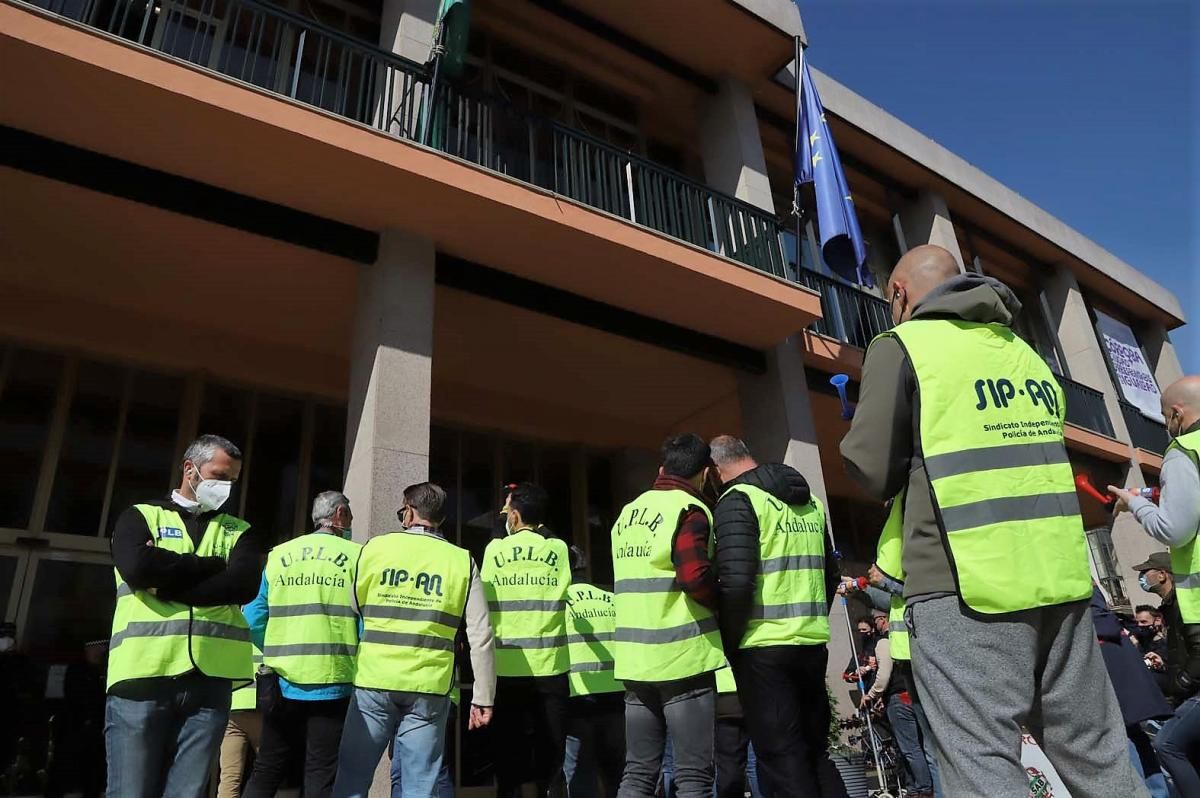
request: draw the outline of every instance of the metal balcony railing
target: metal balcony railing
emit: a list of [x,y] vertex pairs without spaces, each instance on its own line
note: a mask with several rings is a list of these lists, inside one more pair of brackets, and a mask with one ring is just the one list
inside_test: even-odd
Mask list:
[[815,332],[864,349],[875,336],[892,328],[891,313],[886,301],[827,276],[802,267],[799,271],[799,283],[820,293],[823,318],[814,323],[810,328]]
[[758,208],[705,187],[686,176],[563,125],[514,108],[505,101],[441,85],[431,111],[423,111],[430,82],[425,67],[260,0],[29,0],[32,4],[97,29],[402,138],[416,140],[489,169],[553,191],[580,202],[782,278],[788,277],[775,218]]
[[1165,425],[1144,416],[1136,406],[1122,400],[1119,404],[1132,441],[1133,445],[1139,448],[1161,455],[1165,454],[1169,441]]
[[1113,425],[1105,404],[1103,393],[1090,387],[1058,375],[1058,380],[1063,390],[1067,422],[1111,438],[1115,437]]

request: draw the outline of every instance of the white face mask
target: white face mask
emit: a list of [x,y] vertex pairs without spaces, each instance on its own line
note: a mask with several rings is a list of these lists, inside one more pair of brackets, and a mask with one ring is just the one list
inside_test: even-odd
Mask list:
[[[232,487],[232,481],[211,479],[203,479],[193,486],[195,498],[202,512],[208,512],[217,510],[228,500]],[[195,474],[199,477],[198,469]]]
[[15,640],[10,637],[0,638],[0,653],[8,652],[15,648]]

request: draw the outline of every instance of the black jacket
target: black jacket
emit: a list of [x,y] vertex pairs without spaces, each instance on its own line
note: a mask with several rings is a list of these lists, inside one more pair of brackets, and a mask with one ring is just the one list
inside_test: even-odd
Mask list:
[[[259,589],[265,556],[261,533],[252,527],[241,536],[231,551],[227,562],[219,557],[203,557],[193,554],[181,554],[150,545],[151,533],[144,516],[134,507],[128,507],[118,519],[110,544],[115,567],[125,581],[134,589],[156,588],[158,597],[194,606],[241,605],[253,600]],[[194,546],[198,546],[205,530],[215,511],[193,515],[181,511],[181,519]],[[168,498],[145,503],[178,510],[178,506]]]
[[[717,503],[714,515],[719,602],[718,616],[723,640],[727,651],[735,651],[744,635],[754,604],[756,582],[760,569],[760,548],[758,519],[747,496],[739,491],[729,491]],[[758,487],[784,503],[795,505],[809,504],[812,494],[804,477],[792,467],[781,464],[766,464],[754,468],[727,484],[726,488],[741,484]],[[824,538],[825,556],[826,605],[831,604],[839,581],[838,569],[829,540],[826,534]]]
[[1200,624],[1184,624],[1174,592],[1161,603],[1160,609],[1163,614],[1168,643],[1168,655],[1166,661],[1168,672],[1167,697],[1178,704],[1200,691]]
[[1091,603],[1092,615],[1097,637],[1108,674],[1113,685],[1126,726],[1132,726],[1146,720],[1169,717],[1172,711],[1164,698],[1151,673],[1146,667],[1141,655],[1126,637],[1120,622],[1109,608],[1098,588],[1094,588]]

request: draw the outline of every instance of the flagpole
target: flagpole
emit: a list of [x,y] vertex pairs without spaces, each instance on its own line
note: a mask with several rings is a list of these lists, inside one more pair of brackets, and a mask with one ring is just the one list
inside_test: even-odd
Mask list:
[[[802,272],[802,258],[801,254],[803,222],[804,215],[800,200],[800,185],[793,173],[793,207],[795,218],[795,248],[797,280],[801,280]],[[795,157],[800,157],[801,150],[800,143],[800,109],[802,85],[801,72],[802,42],[799,36],[794,36],[795,68],[796,126],[794,146]]]

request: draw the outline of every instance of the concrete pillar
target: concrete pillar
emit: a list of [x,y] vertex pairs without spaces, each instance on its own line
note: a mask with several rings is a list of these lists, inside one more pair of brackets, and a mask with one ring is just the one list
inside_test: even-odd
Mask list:
[[719,80],[717,93],[708,100],[700,133],[702,156],[707,182],[712,187],[774,214],[774,206],[752,94],[745,83],[726,77]]
[[380,27],[380,47],[419,63],[426,63],[432,50],[439,0],[383,0]]
[[356,515],[355,540],[365,541],[368,537],[397,529],[396,511],[401,505],[403,487],[427,479],[430,435],[430,396],[433,336],[435,252],[432,241],[389,230],[382,235],[377,262],[361,271],[353,340],[347,430],[347,465],[345,489]]
[[[439,0],[384,0],[381,11],[380,47],[420,64],[427,63],[433,47]],[[421,110],[424,99],[424,84],[408,85],[399,71],[389,73],[388,80],[378,90],[375,126],[397,136],[415,140],[421,136],[420,124]],[[391,93],[389,102],[386,91]]]
[[1052,267],[1051,273],[1045,281],[1044,292],[1050,314],[1050,323],[1058,338],[1070,378],[1103,393],[1117,439],[1127,443],[1131,440],[1118,403],[1120,398],[1111,376],[1086,303],[1077,282],[1069,269],[1061,265]]
[[[759,462],[783,462],[796,468],[805,476],[815,494],[824,502],[826,494],[800,341],[789,338],[767,353],[768,371],[764,375],[739,374],[739,397],[743,418],[743,438]],[[723,77],[704,114],[700,138],[706,178],[709,186],[774,213],[774,208],[752,94],[741,82]],[[830,647],[829,682],[840,705],[835,711],[845,714],[854,711],[839,676],[850,654],[844,631],[844,610],[838,601],[830,618],[834,631]]]
[[900,212],[901,225],[906,250],[925,244],[932,244],[940,246],[951,252],[957,262],[960,272],[965,273],[964,261],[946,202],[941,195],[924,189],[919,195]]
[[1165,390],[1171,384],[1184,376],[1183,371],[1174,346],[1165,327],[1157,323],[1143,325],[1136,333],[1149,361],[1150,367],[1161,390]]
[[[1072,379],[1102,392],[1113,425],[1115,438],[1128,445],[1132,456],[1131,439],[1118,402],[1120,396],[1111,376],[1086,303],[1073,274],[1062,265],[1053,267],[1044,287],[1053,332],[1057,333],[1062,354],[1066,359],[1066,367]],[[1137,597],[1137,575],[1130,567],[1145,560],[1149,553],[1162,548],[1147,536],[1130,514],[1121,514],[1112,525],[1112,538],[1127,590],[1132,597]],[[1145,481],[1139,465],[1132,459],[1123,465],[1125,485],[1129,487],[1145,487]]]
[[[803,473],[814,494],[828,506],[826,486],[822,468],[801,346],[798,341],[790,339],[768,353],[768,370],[764,375],[741,374],[738,381],[739,400],[742,408],[743,438],[758,462],[783,462]],[[847,686],[841,681],[841,672],[851,653],[845,629],[845,608],[838,600],[833,606],[830,618],[832,633],[829,647],[828,682],[838,703],[834,711],[844,715],[854,712]]]

